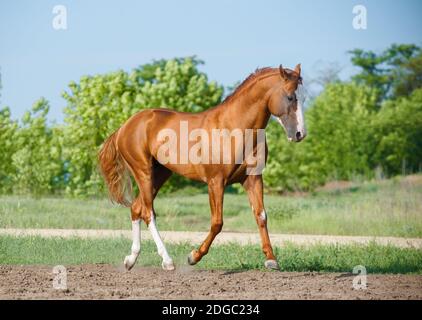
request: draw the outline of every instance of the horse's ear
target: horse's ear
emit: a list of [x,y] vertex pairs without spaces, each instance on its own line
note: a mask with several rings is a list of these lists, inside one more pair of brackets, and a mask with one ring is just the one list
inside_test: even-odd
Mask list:
[[299,64],[301,63],[297,64],[295,68],[295,72],[297,72],[300,77],[301,71],[301,64]]
[[281,64],[280,64],[279,68],[280,74],[283,80],[287,80],[287,75]]

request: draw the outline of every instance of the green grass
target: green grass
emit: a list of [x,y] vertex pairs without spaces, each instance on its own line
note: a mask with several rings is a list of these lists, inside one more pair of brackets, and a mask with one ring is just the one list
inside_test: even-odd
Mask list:
[[[300,196],[288,196],[266,195],[265,200],[270,232],[277,233],[389,236],[414,237],[422,237],[422,175],[409,177],[358,184],[345,189],[333,189]],[[33,228],[80,228],[103,229],[130,229],[130,209],[114,206],[107,200],[81,200],[65,198],[49,198],[33,199],[28,197],[8,196],[0,196],[0,227]],[[210,222],[210,213],[207,194],[190,195],[175,194],[171,195],[159,195],[154,205],[158,216],[157,221],[160,230],[208,231]],[[224,231],[243,231],[258,232],[246,195],[226,194],[224,205]]]
[[[361,265],[365,266],[368,273],[413,273],[422,274],[422,250],[400,248],[371,244],[367,246],[351,245],[344,246],[324,245],[317,245],[309,247],[303,247],[291,244],[281,248],[275,247],[275,252],[283,271],[292,271],[351,272],[354,266]],[[121,265],[125,255],[129,253],[131,242],[126,239],[85,239],[71,238],[67,239],[55,238],[27,237],[0,236],[0,264],[23,265],[33,264],[62,265],[101,263]],[[230,244],[213,246],[208,254],[195,268],[202,269],[245,270],[256,269],[263,269],[264,256],[259,246]],[[141,254],[137,265],[146,266],[160,266],[161,261],[156,251],[155,245],[150,241],[144,241],[141,245]],[[168,250],[178,267],[187,265],[186,259],[187,255],[193,248],[190,244],[169,245]]]

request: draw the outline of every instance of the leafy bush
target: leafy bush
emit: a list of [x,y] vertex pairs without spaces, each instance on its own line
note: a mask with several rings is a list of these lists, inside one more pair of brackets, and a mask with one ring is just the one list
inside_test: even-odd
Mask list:
[[62,170],[61,151],[59,140],[60,134],[58,128],[52,128],[48,126],[46,117],[49,110],[48,102],[42,98],[35,103],[30,111],[25,113],[22,119],[22,124],[15,133],[13,142],[16,149],[11,158],[12,159],[13,171],[11,175],[11,179],[13,183],[13,188],[16,193],[28,193],[38,195],[52,193],[59,187]]
[[402,98],[392,101],[387,101],[380,110],[373,124],[375,136],[376,144],[372,161],[373,166],[379,164],[389,175],[401,173],[420,171],[421,167],[422,155],[422,88],[414,91],[409,98]]

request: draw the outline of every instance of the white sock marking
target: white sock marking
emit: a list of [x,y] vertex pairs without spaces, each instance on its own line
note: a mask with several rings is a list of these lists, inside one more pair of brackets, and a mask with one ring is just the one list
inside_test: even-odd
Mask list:
[[125,264],[127,269],[131,269],[135,263],[140,251],[140,219],[132,221],[132,241],[131,254],[125,258],[124,263]]
[[169,255],[162,240],[156,227],[154,214],[151,214],[151,220],[148,227],[150,231],[154,241],[157,247],[158,254],[163,258],[164,263],[168,264],[172,263],[172,260]]
[[140,221],[139,219],[137,220],[132,221],[132,245],[131,249],[132,255],[134,255],[138,256],[138,255],[140,251]]

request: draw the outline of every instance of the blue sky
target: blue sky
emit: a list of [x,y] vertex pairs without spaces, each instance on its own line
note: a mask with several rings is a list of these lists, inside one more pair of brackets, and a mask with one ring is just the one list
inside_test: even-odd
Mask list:
[[[342,76],[346,78],[355,71],[350,64],[347,50],[358,48],[380,51],[393,43],[415,43],[422,46],[422,1],[418,0],[369,0],[365,1],[339,0],[271,0],[249,1],[244,0],[184,1],[131,1],[127,0],[113,1],[62,1],[17,1],[2,1],[0,5],[0,63],[2,82],[0,106],[9,105],[14,118],[20,117],[40,96],[46,97],[51,103],[50,119],[62,120],[65,103],[60,94],[71,80],[77,81],[82,75],[101,73],[122,69],[128,70],[153,59],[196,55],[207,63],[201,69],[207,73],[209,78],[225,85],[230,85],[244,78],[258,67],[283,65],[289,67],[301,62],[305,76],[314,77],[321,63],[338,62],[343,68]],[[356,30],[352,27],[353,7],[359,4],[365,5],[368,13],[368,29]],[[60,4],[67,7],[67,30],[56,30],[52,27],[53,7]]]

